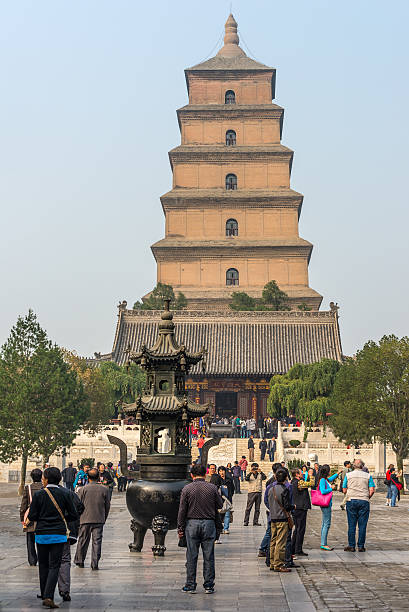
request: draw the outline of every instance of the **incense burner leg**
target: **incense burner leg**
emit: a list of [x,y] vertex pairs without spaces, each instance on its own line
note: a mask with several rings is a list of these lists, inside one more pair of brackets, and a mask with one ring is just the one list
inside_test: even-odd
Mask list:
[[167,533],[169,529],[170,524],[168,518],[162,515],[158,515],[153,518],[151,528],[154,535],[154,546],[152,547],[152,551],[154,556],[163,556],[166,550],[165,543],[165,538]]
[[130,527],[134,535],[134,542],[129,544],[129,548],[131,552],[141,552],[143,547],[144,539],[147,529],[132,518]]

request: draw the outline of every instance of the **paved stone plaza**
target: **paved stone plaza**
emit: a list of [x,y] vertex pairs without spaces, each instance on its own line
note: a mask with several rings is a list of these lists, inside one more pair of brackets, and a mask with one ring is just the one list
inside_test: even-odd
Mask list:
[[[370,519],[366,553],[346,553],[342,551],[346,543],[346,515],[339,508],[340,497],[336,496],[329,542],[337,549],[327,554],[319,550],[320,510],[315,508],[309,515],[305,548],[310,554],[307,560],[297,561],[302,568],[287,575],[279,575],[268,571],[262,558],[257,558],[257,549],[264,531],[263,527],[242,527],[242,520],[246,495],[236,496],[234,522],[229,536],[223,536],[223,543],[216,547],[216,594],[205,595],[201,586],[201,564],[199,568],[198,593],[194,595],[184,594],[180,590],[184,583],[184,550],[177,548],[176,532],[168,532],[166,558],[153,558],[150,547],[154,541],[150,532],[147,536],[142,554],[129,553],[127,544],[132,539],[124,495],[114,493],[112,510],[106,526],[100,572],[91,572],[88,560],[86,569],[72,568],[72,603],[61,603],[61,609],[98,611],[107,610],[208,610],[224,612],[231,610],[270,610],[310,612],[314,610],[409,610],[409,534],[407,529],[409,501],[404,497],[399,507],[392,509],[385,507],[383,494],[376,494]],[[0,485],[0,568],[2,580],[0,586],[0,610],[22,610],[43,609],[36,597],[38,590],[38,570],[27,566],[25,543],[18,521],[19,499],[11,495],[16,486]]]

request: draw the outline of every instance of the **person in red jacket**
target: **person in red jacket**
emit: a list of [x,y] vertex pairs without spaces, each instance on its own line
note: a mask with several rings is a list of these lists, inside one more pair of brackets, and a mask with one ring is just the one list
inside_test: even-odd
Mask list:
[[205,443],[205,437],[202,435],[201,435],[197,442],[197,446],[199,451],[199,457],[201,457],[202,451],[202,449]]
[[246,458],[246,456],[241,456],[243,457],[239,460],[239,464],[241,471],[241,481],[243,482],[246,477],[246,472],[248,464],[248,462]]
[[394,471],[395,468],[393,464],[390,464],[386,472],[386,476],[385,483],[387,487],[387,489],[386,506],[390,506],[391,501],[392,497],[391,488],[391,480],[390,476],[391,470],[392,468]]

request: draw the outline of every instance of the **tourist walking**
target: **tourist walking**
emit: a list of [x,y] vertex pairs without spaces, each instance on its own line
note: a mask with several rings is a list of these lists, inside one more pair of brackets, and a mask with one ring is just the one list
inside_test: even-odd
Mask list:
[[346,508],[348,521],[348,546],[343,549],[348,552],[355,552],[356,538],[356,528],[358,523],[358,552],[365,552],[366,531],[370,510],[370,505],[369,501],[375,491],[375,486],[372,477],[366,472],[363,469],[365,465],[360,459],[356,459],[353,465],[355,469],[345,475],[343,483],[343,490],[345,494],[348,493],[348,500],[346,504]]
[[202,451],[202,449],[205,443],[205,439],[204,435],[201,435],[198,440],[197,443],[198,451],[199,453],[199,457],[201,457]]
[[61,480],[61,471],[55,467],[49,467],[44,470],[42,482],[44,488],[36,492],[32,499],[28,517],[29,521],[36,522],[35,533],[35,540],[37,548],[39,570],[40,592],[44,606],[51,609],[58,608],[54,601],[54,595],[60,569],[64,545],[68,540],[69,533],[67,524],[78,519],[78,514],[74,506],[70,493],[62,487],[58,486]]
[[260,460],[263,461],[265,460],[265,457],[267,449],[267,442],[265,438],[263,437],[259,444],[260,454]]
[[80,518],[80,524],[77,547],[74,561],[77,566],[83,568],[90,540],[92,536],[91,564],[91,570],[99,570],[99,562],[101,555],[103,529],[109,513],[110,507],[110,498],[109,489],[99,483],[100,476],[97,469],[93,468],[88,473],[89,483],[78,491],[78,495],[84,506],[84,510]]
[[276,441],[274,437],[273,437],[269,440],[268,445],[268,447],[267,447],[270,460],[271,463],[274,463],[275,454],[276,450]]
[[241,473],[240,475],[242,483],[245,479],[247,475],[247,470],[248,462],[246,458],[247,457],[243,455],[241,459],[239,461],[239,465],[241,469]]
[[327,463],[319,467],[320,468],[316,482],[317,489],[324,496],[330,495],[330,500],[328,506],[321,506],[322,517],[321,536],[321,542],[320,549],[332,552],[333,548],[328,546],[327,542],[329,529],[330,529],[332,513],[332,497],[333,491],[332,484],[341,473],[336,473],[330,477],[330,467]]
[[276,473],[276,482],[270,488],[268,494],[268,501],[270,514],[269,518],[271,526],[270,557],[270,570],[286,573],[291,572],[291,568],[285,566],[285,557],[286,545],[289,529],[289,522],[290,512],[293,508],[290,497],[290,493],[288,489],[284,484],[287,478],[287,471],[280,469]]
[[253,434],[251,434],[248,440],[248,446],[249,460],[250,462],[254,461],[254,447],[255,449]]
[[246,438],[247,436],[247,427],[246,420],[242,419],[240,423],[241,431],[241,438]]
[[307,513],[311,508],[310,494],[307,488],[315,486],[315,480],[312,468],[308,471],[306,480],[301,470],[299,468],[292,470],[292,501],[295,507],[293,513],[295,526],[292,536],[292,547],[291,549],[292,555],[303,556],[309,556],[303,550],[303,545],[306,527]]
[[32,480],[32,484],[25,485],[20,508],[20,520],[26,535],[27,552],[29,565],[33,566],[37,565],[38,558],[35,543],[35,524],[28,520],[28,515],[33,496],[38,491],[44,487],[41,481],[42,477],[42,470],[36,468],[31,471],[30,475]]
[[75,492],[68,490],[76,510],[78,514],[78,518],[74,521],[68,522],[69,537],[67,542],[64,543],[61,563],[58,578],[58,590],[60,595],[64,601],[71,601],[70,591],[71,589],[71,546],[77,543],[79,528],[79,517],[82,513],[84,509],[84,506]]
[[195,593],[197,585],[196,578],[199,549],[201,546],[203,557],[203,575],[204,581],[203,585],[206,593],[210,594],[214,592],[215,574],[214,544],[217,532],[222,529],[218,510],[223,507],[223,501],[215,485],[205,481],[206,468],[201,465],[194,465],[191,469],[192,482],[185,486],[182,491],[180,500],[177,524],[179,538],[186,537],[187,550],[186,555],[186,583],[182,590],[188,593]]
[[67,467],[63,469],[61,473],[64,486],[66,488],[72,491],[74,491],[74,483],[77,472],[77,470],[73,467],[73,463],[69,462]]
[[391,496],[390,507],[395,507],[397,504],[397,500],[400,501],[400,490],[402,489],[402,485],[399,480],[399,476],[401,476],[401,473],[396,474],[395,468],[394,467],[389,470],[390,490]]
[[386,472],[385,484],[387,487],[387,491],[386,504],[384,505],[388,506],[390,505],[390,501],[392,496],[391,491],[391,486],[390,471],[391,469],[395,469],[393,464],[390,464]]
[[246,476],[246,480],[248,483],[248,493],[247,502],[244,519],[244,526],[248,526],[250,517],[251,510],[254,504],[253,526],[261,526],[259,519],[262,491],[262,481],[266,479],[266,475],[259,469],[259,465],[256,463],[251,463],[251,472]]
[[234,489],[235,494],[239,494],[241,493],[240,486],[241,472],[241,468],[238,461],[236,460],[232,468],[232,474]]
[[106,467],[104,463],[99,463],[98,469],[99,473],[99,483],[107,487],[108,487],[109,493],[109,498],[111,501],[114,485],[115,487],[115,483],[111,473]]
[[88,481],[88,472],[90,468],[89,464],[84,464],[78,472],[77,472],[73,485],[74,491],[77,487],[81,487],[86,485]]
[[[232,504],[234,492],[234,487],[232,478],[228,474],[226,469],[223,465],[218,468],[218,472],[220,479],[220,494],[226,498]],[[223,523],[223,534],[230,534],[229,530],[231,518],[231,511],[229,508],[225,513],[221,513],[221,519]]]

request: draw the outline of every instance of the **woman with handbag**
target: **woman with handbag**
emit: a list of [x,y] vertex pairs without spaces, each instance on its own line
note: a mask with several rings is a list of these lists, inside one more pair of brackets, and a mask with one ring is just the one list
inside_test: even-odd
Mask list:
[[61,471],[55,467],[49,467],[44,470],[42,481],[44,488],[36,493],[33,497],[28,516],[29,521],[36,521],[35,538],[37,548],[41,597],[43,601],[43,606],[53,609],[60,607],[54,603],[54,595],[62,558],[64,545],[68,540],[69,535],[68,522],[76,521],[79,516],[74,506],[71,496],[67,490],[58,486],[61,480]]
[[35,523],[28,521],[28,515],[32,499],[35,493],[43,488],[41,480],[42,478],[42,471],[37,468],[32,470],[30,475],[33,482],[29,485],[25,485],[20,508],[20,520],[22,524],[23,530],[26,534],[28,560],[29,566],[36,566],[38,561],[35,543]]
[[330,476],[330,467],[327,463],[320,467],[320,470],[318,476],[318,485],[317,490],[311,493],[312,505],[320,505],[322,514],[321,541],[320,549],[327,551],[331,551],[334,549],[328,546],[327,539],[331,523],[332,509],[332,501],[333,491],[332,484],[340,474],[340,472]]
[[396,507],[396,500],[400,501],[400,490],[404,487],[399,480],[399,474],[397,474],[394,467],[389,470],[390,490],[391,494],[391,498],[390,507]]

